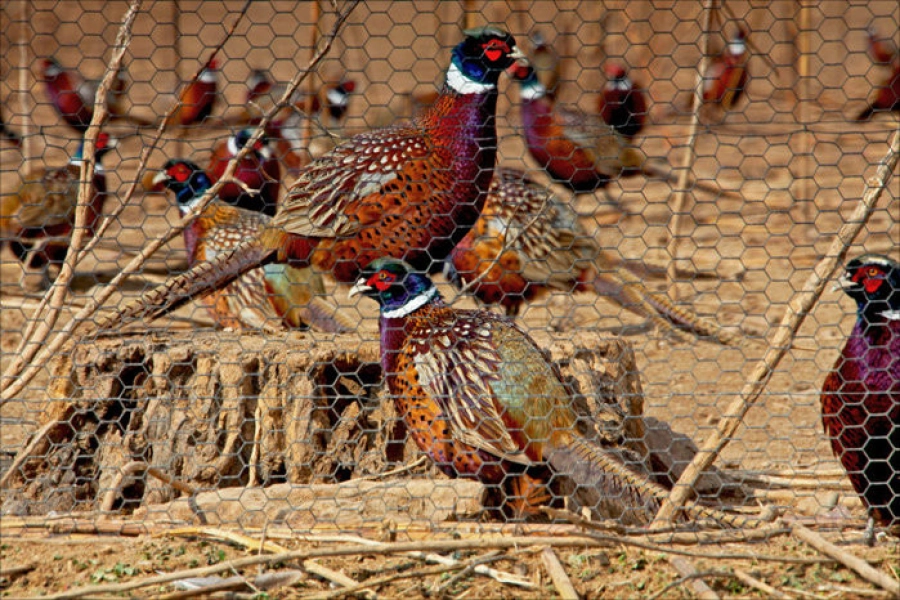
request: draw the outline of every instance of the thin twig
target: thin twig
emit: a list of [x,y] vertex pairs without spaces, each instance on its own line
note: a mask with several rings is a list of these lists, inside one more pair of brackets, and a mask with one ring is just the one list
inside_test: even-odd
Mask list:
[[[166,243],[181,232],[212,200],[222,186],[233,178],[238,162],[251,151],[257,141],[262,137],[266,126],[282,106],[286,105],[294,92],[326,55],[343,24],[361,0],[350,0],[348,9],[338,15],[330,34],[324,40],[312,63],[296,75],[281,98],[261,120],[256,130],[242,150],[230,161],[222,178],[207,191],[199,203],[164,237],[151,243],[135,258],[82,310],[38,353],[39,343],[32,346],[31,357],[26,361],[15,360],[5,372],[0,399],[0,407],[20,393],[50,359],[71,337],[76,328],[91,317],[102,304],[108,300],[123,281],[143,265],[144,261]],[[31,364],[23,369],[26,362]]]
[[[688,561],[685,558],[676,556],[669,556],[668,561],[682,577],[689,585],[695,595],[702,600],[719,600],[718,594],[707,585],[702,579],[705,575],[699,571]],[[718,572],[714,572],[715,576],[719,577]]]
[[546,547],[541,551],[541,559],[560,597],[564,600],[578,600],[579,596],[565,570],[560,562],[558,557],[552,548]]
[[836,560],[854,572],[867,581],[887,591],[896,597],[900,597],[900,583],[886,573],[874,568],[864,560],[829,542],[818,534],[800,524],[794,524],[792,528],[792,535],[827,556]]
[[[10,376],[32,359],[49,336],[58,320],[69,290],[69,284],[74,274],[74,268],[80,258],[80,251],[86,234],[87,210],[93,202],[92,196],[95,167],[96,143],[102,125],[108,114],[106,97],[132,39],[131,33],[134,22],[143,0],[132,0],[116,36],[115,47],[111,60],[96,92],[92,118],[83,138],[83,158],[80,171],[80,183],[73,227],[68,250],[56,280],[42,300],[39,310],[28,323],[12,363],[0,382],[0,387],[11,381]],[[46,305],[46,314],[42,314]]]
[[[111,214],[106,215],[97,228],[93,237],[74,259],[73,268],[93,250],[111,224],[118,221],[119,217],[128,205],[136,190],[141,174],[145,171],[148,160],[160,141],[170,119],[183,104],[180,99],[180,95],[176,94],[177,101],[172,105],[164,116],[152,141],[143,148],[134,180],[131,183],[119,205]],[[48,328],[46,319],[40,316],[46,304],[46,297],[33,316],[16,353],[17,357],[4,374],[4,383],[20,372],[25,363],[32,360],[52,330],[52,324]],[[186,86],[194,85],[205,67],[217,54],[232,36],[246,13],[252,0],[247,1],[229,30],[206,61],[200,66]],[[101,293],[102,299],[94,301],[101,305],[117,288],[123,277],[117,282],[115,278]],[[134,271],[141,267],[152,252],[145,255],[140,254],[130,264],[137,262]],[[38,323],[43,328],[39,336],[32,340],[32,331]],[[160,247],[176,236],[179,231],[174,231],[158,246]],[[105,103],[100,104],[100,95],[98,90],[96,103],[106,109]],[[85,309],[87,319],[93,314],[93,310]],[[117,72],[118,65],[114,71],[112,64],[107,72]],[[4,403],[4,398],[0,398],[0,405]],[[137,0],[138,5],[144,0]]]
[[[652,595],[648,596],[646,600],[656,600],[665,596],[671,590],[683,584],[699,578],[730,578],[731,574],[725,571],[715,570],[697,572],[696,571],[680,577],[676,580],[666,585],[660,590]],[[708,585],[702,584],[708,589]]]
[[709,64],[709,41],[712,16],[715,11],[716,0],[705,0],[704,7],[704,23],[699,46],[704,50],[698,69],[693,97],[693,113],[689,131],[689,137],[683,156],[681,169],[678,174],[678,182],[671,202],[672,214],[668,247],[669,261],[667,269],[668,286],[672,301],[678,301],[677,268],[682,225],[685,220],[683,215],[689,175],[695,156],[694,150],[699,129],[701,111],[703,107],[703,93],[704,77]]
[[752,576],[748,573],[738,568],[733,568],[734,577],[746,585],[762,592],[769,598],[776,598],[780,600],[790,600],[794,597]]
[[900,158],[900,131],[896,131],[874,179],[869,181],[862,199],[847,222],[842,226],[826,254],[814,268],[802,290],[791,299],[781,323],[773,338],[769,349],[754,369],[740,394],[725,411],[716,431],[706,440],[664,501],[653,523],[653,527],[665,526],[674,519],[677,507],[685,504],[699,476],[713,464],[721,451],[733,437],[747,412],[757,400],[786,352],[798,330],[846,255],[850,245],[868,221]]

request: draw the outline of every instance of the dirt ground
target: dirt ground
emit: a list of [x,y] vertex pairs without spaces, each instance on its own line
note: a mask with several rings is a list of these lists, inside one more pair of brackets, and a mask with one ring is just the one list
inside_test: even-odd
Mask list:
[[[689,195],[687,232],[678,252],[685,266],[719,276],[678,283],[676,296],[699,312],[756,340],[738,348],[678,341],[643,327],[641,319],[593,293],[555,294],[536,301],[520,318],[527,327],[559,333],[590,329],[625,336],[635,350],[648,416],[662,419],[700,444],[716,427],[763,353],[792,296],[799,291],[860,199],[899,124],[895,115],[861,125],[847,121],[878,77],[864,51],[865,27],[875,14],[894,33],[900,20],[895,2],[873,3],[868,13],[856,5],[843,14],[842,3],[824,3],[813,28],[821,38],[813,62],[816,75],[803,111],[797,108],[786,21],[777,2],[768,16],[737,2],[732,9],[753,24],[758,45],[776,59],[779,69],[756,56],[748,100],[722,123],[702,127],[696,143],[694,173],[738,194],[740,198]],[[259,597],[339,597],[338,578],[302,561],[327,548],[349,548],[361,540],[413,544],[452,557],[469,570],[436,572],[433,564],[401,552],[318,557],[317,563],[361,583],[397,575],[395,580],[369,584],[381,597],[538,598],[564,594],[548,573],[545,537],[572,543],[554,550],[580,597],[694,597],[690,578],[682,582],[672,559],[682,550],[706,583],[722,597],[771,597],[775,587],[784,597],[849,598],[888,597],[883,591],[780,529],[765,541],[680,544],[673,538],[640,548],[627,542],[583,541],[583,529],[563,524],[498,525],[467,522],[413,523],[395,530],[373,516],[360,527],[343,528],[339,519],[308,530],[242,528],[240,518],[213,530],[178,533],[164,511],[159,519],[89,513],[24,519],[5,514],[0,521],[0,595],[34,597],[100,586],[135,584],[168,573],[219,566],[219,576],[253,578],[266,570],[287,575],[303,570],[289,587],[240,587],[241,594]],[[851,300],[827,290],[807,317],[790,350],[716,465],[746,479],[763,477],[761,499],[778,507],[789,523],[802,522],[896,580],[900,558],[896,542],[881,540],[872,549],[861,543],[864,510],[838,473],[819,420],[818,391],[855,319]],[[681,32],[674,51],[670,34],[639,44],[629,36],[656,19],[644,19],[645,3],[632,3],[640,14],[617,10],[605,22],[588,1],[509,16],[507,3],[489,2],[477,7],[488,19],[525,32],[535,24],[559,26],[568,75],[585,93],[566,92],[562,99],[591,109],[598,82],[596,67],[605,55],[626,54],[651,88],[654,121],[639,141],[646,155],[680,162],[688,135],[688,119],[669,115],[670,104],[692,86],[690,52],[698,53],[690,33]],[[410,24],[380,3],[355,18],[338,45],[347,70],[365,82],[352,104],[347,132],[362,130],[399,90],[430,86],[443,64],[438,48],[452,45],[457,15],[449,8],[415,15]],[[625,258],[666,265],[671,212],[671,185],[638,177],[617,182],[605,193],[572,199],[584,225],[605,247]],[[179,218],[170,198],[138,191],[95,253],[79,266],[60,327],[148,241],[165,234]],[[43,56],[67,37],[90,57],[84,64],[95,77],[125,6],[114,2],[101,27],[53,29],[53,23],[74,19],[55,3],[35,2],[31,56]],[[308,55],[285,41],[296,34],[282,15],[270,22],[277,44],[237,43],[228,49],[226,111],[240,105],[241,85],[249,68],[268,63],[281,78]],[[0,150],[2,193],[8,194],[24,161],[39,157],[56,164],[74,147],[35,83],[36,60],[28,72],[28,97],[39,103],[31,115],[40,132],[24,153],[4,145]],[[170,66],[173,46],[159,43],[139,19],[135,43],[135,102],[141,110],[160,113],[171,98],[153,89],[173,90],[177,75],[190,73],[197,61],[148,77],[161,55]],[[21,270],[8,248],[0,250],[0,368],[8,367],[41,297],[23,294],[17,283]],[[0,408],[0,466],[5,468],[41,422],[37,409],[46,395],[47,376],[42,374],[21,397]],[[848,255],[877,252],[898,256],[900,241],[900,188],[896,175]],[[3,110],[14,127],[22,124],[20,72],[16,70],[17,8],[6,2],[0,38]],[[498,110],[502,164],[532,169],[516,129],[518,118],[514,94],[505,94]],[[144,273],[125,284],[121,293],[132,295],[184,267],[183,243],[178,238],[149,261]],[[182,21],[182,55],[198,58],[231,20],[203,17],[204,8]],[[109,168],[112,188],[121,195],[136,175],[137,159],[151,135],[126,136]],[[225,135],[224,129],[205,129],[165,142],[149,163],[156,167],[168,156],[190,153],[202,162],[213,140]],[[266,566],[229,567],[229,562],[258,555],[250,538],[276,544],[266,552],[304,551]],[[169,581],[134,588],[97,588],[91,595],[176,596]],[[361,331],[374,335],[378,325],[373,307],[349,301],[339,287],[334,298],[361,315]],[[435,24],[438,32],[417,54],[436,58],[415,63],[410,51],[390,53]],[[531,587],[511,585],[471,571],[477,561],[525,580]],[[154,326],[185,331],[198,325],[191,307]],[[515,536],[545,540],[494,549],[487,540]],[[160,27],[168,28],[169,3],[156,2],[151,10]],[[833,73],[833,52],[850,53],[845,72]],[[844,528],[836,530],[828,512],[835,504],[845,512]],[[612,32],[601,45],[594,36],[601,22]],[[256,6],[250,21],[267,23],[265,8]],[[680,16],[696,30],[697,7]],[[607,198],[614,198],[625,211],[614,210]],[[245,38],[265,38],[266,30]]]

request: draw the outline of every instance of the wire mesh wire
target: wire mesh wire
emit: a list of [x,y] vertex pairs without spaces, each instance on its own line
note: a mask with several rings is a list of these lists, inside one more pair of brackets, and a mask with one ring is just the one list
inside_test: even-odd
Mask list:
[[[529,148],[526,86],[505,75],[499,82],[497,163],[515,183],[527,176],[538,203],[504,226],[501,258],[477,256],[481,266],[509,269],[502,281],[491,272],[458,273],[457,283],[437,264],[432,277],[454,308],[504,312],[546,352],[529,360],[555,362],[583,428],[597,430],[601,446],[658,485],[671,488],[702,443],[715,433],[768,349],[776,327],[863,196],[898,129],[896,98],[863,122],[855,119],[897,77],[900,13],[895,2],[754,3],[566,2],[366,2],[337,24],[349,2],[141,2],[106,104],[110,116],[96,145],[108,195],[94,224],[88,214],[86,244],[105,214],[114,216],[62,289],[53,286],[70,240],[80,169],[56,171],[62,189],[48,194],[47,169],[72,163],[91,118],[64,107],[66,95],[82,93],[106,74],[129,2],[15,0],[0,7],[0,104],[5,135],[0,142],[2,367],[7,374],[21,356],[40,368],[33,380],[2,403],[2,511],[6,516],[116,515],[137,523],[159,519],[192,522],[200,510],[208,522],[251,528],[277,522],[297,531],[356,530],[392,522],[437,528],[449,520],[523,518],[491,494],[506,485],[451,477],[454,467],[423,457],[382,379],[376,303],[347,298],[348,283],[316,275],[303,288],[340,314],[320,321],[315,304],[287,317],[262,277],[285,277],[285,271],[248,278],[244,288],[264,314],[220,316],[234,296],[214,296],[213,312],[192,301],[159,320],[143,319],[82,337],[45,357],[46,339],[24,343],[39,325],[51,327],[41,299],[59,293],[60,329],[151,242],[172,237],[105,301],[106,309],[134,299],[190,266],[198,241],[172,232],[182,217],[173,194],[153,179],[170,159],[182,158],[213,171],[215,150],[243,129],[249,137],[284,89],[323,50],[327,50],[265,133],[276,160],[281,203],[307,164],[353,136],[423,114],[442,89],[452,50],[468,28],[490,24],[510,30],[548,88],[551,110],[577,110],[576,125],[598,118],[598,99],[614,81],[610,66],[621,65],[646,94],[646,125],[613,157],[614,171],[603,184],[586,190],[547,169]],[[821,388],[858,317],[852,299],[828,290],[815,303],[762,392],[695,491],[704,504],[750,516],[761,503],[801,519],[844,507],[847,527],[863,529],[867,515],[822,430]],[[850,246],[847,259],[870,252],[900,260],[900,195],[894,178]],[[555,474],[546,505],[578,512],[577,491]],[[666,325],[675,318],[663,300],[719,328],[699,334]],[[550,250],[538,258],[511,255],[513,245]],[[183,92],[206,81],[216,82],[202,101]],[[232,245],[257,234],[256,226],[231,229]],[[725,65],[746,69],[747,78],[714,74]],[[747,49],[728,59],[741,30]],[[46,186],[26,198],[23,180]],[[623,516],[599,505],[593,518]],[[530,289],[514,288],[516,278],[533,278]],[[888,400],[898,406],[896,378]],[[718,81],[724,96],[706,94]],[[179,99],[183,106],[160,127]]]

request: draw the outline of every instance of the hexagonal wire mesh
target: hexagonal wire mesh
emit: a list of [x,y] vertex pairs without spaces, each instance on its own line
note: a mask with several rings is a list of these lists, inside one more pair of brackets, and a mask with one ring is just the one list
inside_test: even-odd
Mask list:
[[[129,2],[4,2],[0,49],[2,109],[2,368],[10,376],[37,365],[27,384],[8,376],[2,411],[4,515],[117,515],[127,522],[197,521],[254,528],[268,524],[296,531],[363,530],[391,521],[406,531],[439,531],[449,520],[557,519],[571,513],[645,524],[702,443],[714,436],[765,356],[777,325],[862,197],[896,131],[899,10],[895,2],[755,3],[603,3],[449,2],[337,4],[343,23],[330,3],[152,1],[136,11],[118,73],[111,67],[95,173],[77,244],[90,245],[71,273],[64,273],[79,189],[81,136],[95,140],[93,94],[112,61]],[[862,529],[867,514],[823,433],[820,391],[858,317],[852,299],[827,290],[810,309],[791,346],[707,474],[690,484],[704,505],[753,516],[762,502],[800,519],[844,507],[843,526]],[[243,254],[263,256],[256,239],[282,245],[278,260],[244,274],[224,292],[182,303],[160,319],[147,314],[97,329],[86,325],[59,348],[49,335],[98,298],[110,310],[244,241]],[[479,309],[477,315],[413,311],[406,319],[418,326],[403,354],[400,335],[380,335],[377,303],[348,296],[349,287],[371,257],[394,253],[421,267],[433,258],[432,278],[453,311]],[[485,31],[468,60],[462,47],[447,82],[457,86],[481,64],[481,84],[499,76],[495,119],[490,95],[439,94],[464,29],[489,24],[508,29],[531,62],[513,64],[502,38]],[[895,178],[865,221],[846,257],[876,252],[898,260],[900,202]],[[871,434],[896,445],[899,373],[895,358],[876,414],[889,428]],[[181,217],[221,178],[216,199],[180,233]],[[410,117],[419,127],[390,138],[361,137]],[[494,186],[480,222],[467,206],[483,199],[497,147]],[[115,277],[140,254],[136,274],[121,283]],[[896,481],[881,493],[897,515]],[[847,448],[843,466],[860,469],[859,453]],[[654,482],[635,494],[621,477]],[[226,171],[231,156],[245,146],[233,179]],[[583,466],[598,457],[630,468]],[[384,364],[399,371],[391,386],[383,385]],[[268,123],[257,142],[246,144],[264,115]],[[294,233],[292,245],[262,230]],[[873,101],[877,110],[864,121],[855,119]],[[323,51],[308,78],[297,78]],[[141,251],[172,238],[147,257]]]

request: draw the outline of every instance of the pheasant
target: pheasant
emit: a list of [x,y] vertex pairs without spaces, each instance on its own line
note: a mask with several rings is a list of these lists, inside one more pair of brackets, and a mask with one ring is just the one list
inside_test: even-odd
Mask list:
[[[225,184],[219,191],[218,197],[225,203],[272,216],[276,213],[280,188],[281,172],[280,162],[274,156],[272,145],[268,137],[264,136],[257,142],[252,151],[239,162],[234,175],[237,181]],[[253,129],[242,129],[214,147],[207,172],[213,183],[219,180],[225,172],[229,162],[246,144],[252,136]]]
[[555,101],[561,77],[561,59],[557,51],[546,39],[541,31],[537,30],[530,37],[531,48],[530,61],[534,69],[539,82],[543,85],[550,100]]
[[[85,80],[77,71],[65,69],[55,58],[47,58],[42,63],[42,78],[47,93],[56,111],[70,127],[82,134],[86,132],[92,118],[98,82]],[[124,98],[128,84],[126,71],[124,65],[117,72],[106,100],[108,109],[111,117],[128,118],[125,113]]]
[[867,254],[849,261],[837,285],[857,303],[857,321],[832,371],[826,376],[821,393],[822,421],[833,451],[847,473],[854,490],[858,493],[869,514],[869,532],[876,522],[900,536],[900,263],[885,256]]
[[22,136],[10,128],[5,119],[1,110],[0,112],[0,138],[1,138],[16,147],[22,147]]
[[717,105],[726,111],[731,109],[736,105],[743,95],[749,78],[747,64],[749,57],[747,46],[747,30],[739,25],[733,38],[729,40],[726,48],[720,55],[712,58],[703,78],[702,95],[704,103],[711,105]]
[[[594,192],[605,187],[617,177],[642,173],[651,177],[660,177],[676,184],[677,179],[668,167],[650,162],[616,130],[596,116],[587,114],[573,108],[551,103],[531,66],[519,63],[514,69],[514,79],[519,85],[521,102],[521,115],[526,145],[532,158],[550,175],[554,182],[563,185],[577,194]],[[715,194],[727,194],[715,186],[694,181],[692,185]]]
[[499,75],[523,57],[510,34],[494,28],[469,30],[464,41],[455,47],[441,97],[420,119],[383,129],[359,134],[310,164],[290,187],[275,216],[260,233],[208,263],[201,263],[109,317],[104,327],[132,316],[157,316],[211,288],[223,286],[248,269],[276,261],[299,267],[311,266],[341,282],[354,283],[361,268],[379,256],[398,256],[425,270],[442,261],[474,225],[484,205],[493,174],[497,147],[495,120]]
[[[323,148],[331,149],[333,145],[332,136],[340,137],[340,129],[348,109],[350,96],[356,87],[355,81],[345,78],[335,83],[327,83],[321,90],[319,95],[310,95],[298,90],[287,106],[283,107],[268,124],[266,133],[273,140],[276,155],[291,176],[296,177],[312,156],[323,154]],[[248,80],[247,107],[242,118],[243,123],[254,123],[277,103],[285,91],[285,87],[272,81],[264,70],[255,69]],[[323,144],[320,140],[305,140],[303,130],[310,117],[318,129],[328,129],[328,142]],[[317,117],[323,110],[327,116],[324,125]],[[323,137],[317,133],[316,138]]]
[[891,38],[882,36],[874,25],[870,25],[867,31],[868,35],[868,52],[873,61],[877,64],[888,66],[900,58],[900,52],[895,41]]
[[869,121],[876,113],[889,112],[900,112],[900,58],[894,62],[889,75],[875,90],[871,100],[865,109],[856,117],[856,121]]
[[[603,506],[629,522],[646,522],[667,490],[649,480],[639,461],[625,465],[617,449],[601,446],[597,437],[582,427],[567,388],[556,366],[548,360],[531,337],[507,318],[483,310],[456,310],[446,305],[429,277],[400,260],[382,257],[364,269],[350,296],[361,294],[376,300],[380,306],[381,365],[388,391],[417,446],[449,477],[474,478],[500,492],[502,514],[514,518],[529,517],[559,494],[560,475],[571,478],[577,486],[578,500],[587,507]],[[689,513],[728,521],[727,515],[692,504]]]
[[218,99],[218,75],[217,64],[215,60],[210,60],[201,71],[197,79],[186,85],[179,94],[179,105],[167,123],[185,127],[201,123],[211,115]]
[[604,121],[630,142],[643,129],[647,115],[646,92],[629,78],[624,66],[615,62],[608,62],[604,68],[607,77],[607,81],[598,99],[598,113]]
[[[308,268],[300,269],[281,264],[269,264],[249,271],[233,282],[203,299],[205,308],[220,327],[235,329],[247,328],[272,330],[282,325],[289,328],[298,328],[311,324],[321,330],[331,332],[350,331],[356,324],[323,297],[325,290],[321,277]],[[257,235],[270,219],[263,214],[239,208],[215,200],[183,230],[189,265],[208,260],[233,248],[247,238]],[[192,209],[212,184],[206,173],[195,164],[187,160],[170,159],[153,179],[154,188],[167,188],[173,191],[183,215]]]
[[[40,167],[27,170],[22,177],[22,182],[16,194],[0,195],[0,239],[8,241],[13,252],[24,266],[23,286],[30,289],[46,289],[50,283],[47,265],[60,265],[65,259],[73,229],[80,184],[83,140],[67,165],[60,167]],[[87,235],[92,237],[101,217],[107,196],[106,176],[101,161],[116,145],[116,140],[105,133],[100,133],[95,146],[96,165],[85,223]]]
[[651,292],[636,274],[618,265],[616,260],[600,248],[594,238],[581,227],[573,210],[549,189],[535,182],[522,171],[501,167],[496,173],[484,211],[475,226],[453,251],[445,264],[445,274],[456,287],[469,290],[485,304],[501,304],[509,316],[518,314],[523,304],[549,289],[571,292],[590,289],[615,300],[628,309],[650,320],[663,331],[689,331],[700,336],[712,338],[724,344],[741,344],[741,336],[726,331],[712,321],[697,316],[687,309],[676,306],[663,294]]

